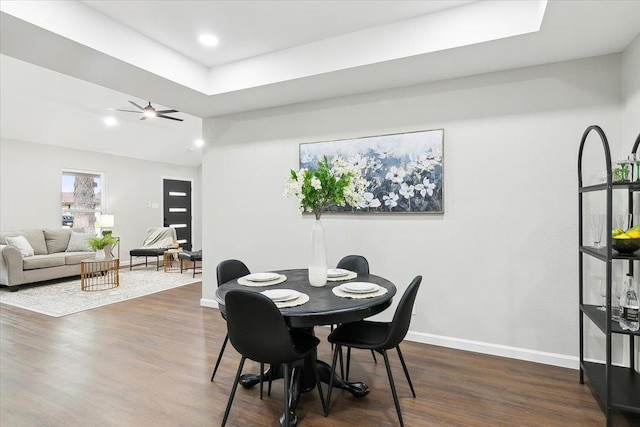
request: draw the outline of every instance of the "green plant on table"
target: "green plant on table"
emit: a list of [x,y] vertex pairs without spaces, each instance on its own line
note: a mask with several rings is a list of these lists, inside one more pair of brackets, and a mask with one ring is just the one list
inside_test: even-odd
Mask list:
[[90,247],[94,250],[100,250],[104,248],[109,245],[114,245],[118,242],[115,238],[110,235],[105,235],[101,237],[92,237],[87,240]]

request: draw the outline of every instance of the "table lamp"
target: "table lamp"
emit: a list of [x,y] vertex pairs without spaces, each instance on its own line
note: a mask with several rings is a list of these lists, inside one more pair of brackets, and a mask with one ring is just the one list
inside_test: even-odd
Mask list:
[[102,235],[110,235],[112,232],[111,228],[114,226],[114,215],[105,214],[98,216],[95,223],[95,227],[100,229]]

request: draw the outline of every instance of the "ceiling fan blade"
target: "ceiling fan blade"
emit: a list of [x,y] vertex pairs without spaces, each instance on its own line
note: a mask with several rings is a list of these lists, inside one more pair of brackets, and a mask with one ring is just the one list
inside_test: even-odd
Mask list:
[[144,111],[144,108],[132,101],[127,101],[142,111]]
[[180,111],[172,109],[171,109],[169,110],[156,110],[156,113],[161,114],[176,113]]
[[137,113],[135,114],[140,114],[140,111],[129,110],[119,109],[115,109],[112,111],[128,112]]
[[172,120],[179,121],[183,121],[183,119],[176,118],[168,116],[162,115],[163,114],[159,114],[155,117],[158,117]]

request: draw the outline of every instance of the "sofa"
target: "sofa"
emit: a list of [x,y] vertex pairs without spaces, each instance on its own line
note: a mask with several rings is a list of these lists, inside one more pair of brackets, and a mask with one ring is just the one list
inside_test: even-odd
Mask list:
[[29,229],[13,232],[0,232],[0,285],[11,287],[29,283],[80,275],[80,260],[96,257],[88,244],[87,239],[95,235],[91,233],[79,233],[69,229]]

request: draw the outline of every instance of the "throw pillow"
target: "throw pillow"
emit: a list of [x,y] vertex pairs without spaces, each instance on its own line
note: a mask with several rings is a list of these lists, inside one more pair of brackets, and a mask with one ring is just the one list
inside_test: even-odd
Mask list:
[[9,246],[13,246],[20,251],[23,257],[28,257],[34,255],[34,250],[27,240],[24,236],[18,236],[14,237],[6,237],[6,240]]
[[34,255],[47,255],[47,249],[42,229],[23,229],[16,233],[13,237],[20,235],[25,237],[34,251]]
[[63,252],[67,249],[71,234],[71,229],[58,229],[52,230],[44,229],[44,235],[48,253],[54,253]]
[[94,233],[82,233],[72,232],[69,241],[66,252],[93,251],[92,250],[88,243],[88,239],[92,237],[96,237]]

